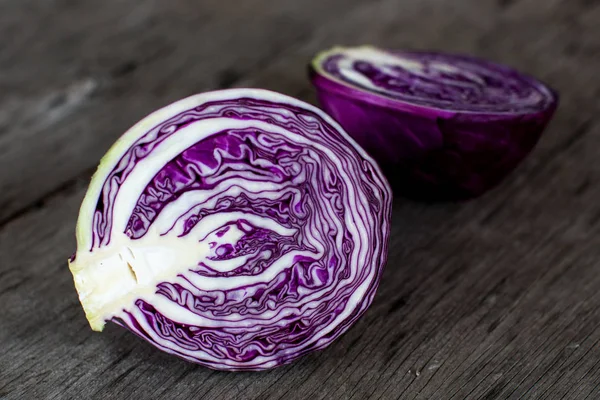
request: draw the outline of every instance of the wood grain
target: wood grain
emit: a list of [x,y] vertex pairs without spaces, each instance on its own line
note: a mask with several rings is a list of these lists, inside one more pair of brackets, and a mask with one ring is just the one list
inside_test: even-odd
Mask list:
[[[211,89],[227,87],[253,71],[261,69],[294,44],[307,38],[341,8],[351,9],[359,0],[339,0],[316,2],[309,8],[294,0],[278,1],[276,9],[271,8],[267,0],[252,0],[233,7],[220,1],[115,1],[99,2],[54,1],[42,6],[35,1],[10,0],[1,6],[0,45],[2,52],[0,59],[0,111],[0,169],[19,172],[1,174],[0,223],[45,197],[51,191],[83,174],[89,176],[101,156],[128,127],[148,113],[177,99]],[[27,186],[22,181],[35,181]]]
[[[587,1],[530,0],[290,1],[248,1],[232,3],[220,1],[56,1],[6,0],[0,3],[0,300],[0,399],[191,398],[215,399],[600,399],[600,238],[600,164],[597,160],[600,149],[600,3]],[[314,96],[304,74],[306,63],[317,50],[335,44],[374,43],[393,47],[434,48],[471,53],[514,65],[551,83],[561,92],[561,105],[555,120],[529,159],[499,188],[477,200],[462,204],[426,205],[395,199],[389,262],[373,306],[350,331],[324,351],[306,357],[292,365],[261,373],[225,373],[212,371],[163,354],[113,324],[101,334],[91,332],[79,305],[65,261],[74,249],[74,224],[88,178],[101,155],[123,130],[148,112],[177,98],[200,91],[228,86],[255,86],[273,89],[314,102]]]

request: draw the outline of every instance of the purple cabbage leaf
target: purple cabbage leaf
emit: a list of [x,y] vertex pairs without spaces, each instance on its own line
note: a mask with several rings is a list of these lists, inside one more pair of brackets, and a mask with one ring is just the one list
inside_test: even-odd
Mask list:
[[322,107],[370,154],[376,159],[397,191],[410,197],[431,200],[456,200],[479,196],[499,183],[524,159],[534,146],[553,115],[558,103],[558,97],[554,91],[540,81],[505,66],[468,56],[435,52],[399,51],[364,46],[347,48],[337,47],[321,53],[315,57],[308,70]]
[[297,99],[261,89],[233,89],[206,93],[183,99],[149,115],[126,132],[103,157],[83,200],[76,228],[77,251],[68,263],[86,316],[93,330],[101,331],[108,320],[126,327],[161,350],[214,369],[233,370],[262,370],[288,363],[305,354],[326,347],[350,327],[365,311],[373,299],[386,258],[391,216],[391,190],[375,162],[326,113]]

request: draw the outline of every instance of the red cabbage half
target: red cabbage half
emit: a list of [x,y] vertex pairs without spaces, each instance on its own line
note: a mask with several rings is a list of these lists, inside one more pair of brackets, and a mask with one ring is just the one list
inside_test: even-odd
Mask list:
[[310,67],[310,75],[323,108],[378,161],[396,190],[411,197],[433,200],[464,199],[480,195],[500,182],[533,148],[557,107],[557,95],[542,83],[507,67],[466,56],[426,52],[405,52],[384,50],[369,46],[350,48],[334,48],[317,55]]
[[295,99],[266,90],[238,89],[203,93],[177,102],[149,115],[124,134],[104,156],[91,182],[80,211],[77,227],[77,252],[69,262],[79,297],[92,328],[101,332],[107,319],[120,324],[164,351],[212,368],[230,370],[261,370],[287,363],[313,350],[324,348],[350,327],[371,303],[386,259],[391,213],[391,190],[376,164],[331,118],[317,108]]

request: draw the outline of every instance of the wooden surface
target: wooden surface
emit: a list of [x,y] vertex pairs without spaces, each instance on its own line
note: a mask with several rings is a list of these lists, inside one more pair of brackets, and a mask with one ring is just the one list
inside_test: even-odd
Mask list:
[[[242,0],[102,0],[1,0],[0,11],[0,399],[118,399],[123,398],[268,399],[600,399],[600,118],[600,2],[593,0]],[[65,260],[73,252],[75,217],[89,177],[102,154],[126,128],[157,107],[192,93],[229,86],[255,86],[273,89],[313,102],[315,97],[305,75],[305,64],[316,51],[330,45],[370,43],[399,48],[432,48],[465,52],[507,63],[547,80],[562,93],[559,113],[532,155],[506,182],[483,198],[463,204],[426,205],[395,199],[390,257],[380,290],[366,315],[335,344],[290,366],[263,373],[218,373],[168,356],[112,324],[102,334],[91,332],[78,301]]]

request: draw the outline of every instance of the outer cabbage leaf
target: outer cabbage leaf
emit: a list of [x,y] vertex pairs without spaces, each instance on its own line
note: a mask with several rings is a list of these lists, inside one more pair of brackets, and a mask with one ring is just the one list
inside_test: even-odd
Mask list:
[[311,351],[323,348],[348,329],[371,304],[386,259],[391,211],[391,191],[375,162],[328,116],[313,106],[277,93],[254,89],[234,89],[201,94],[176,102],[144,118],[121,137],[101,161],[82,204],[77,225],[77,253],[68,261],[82,305],[93,330],[102,330],[107,319],[120,324],[164,351],[212,368],[231,370],[261,370],[287,363]]
[[317,89],[318,97],[323,109],[336,119],[380,164],[396,190],[411,197],[432,200],[464,199],[480,195],[495,186],[515,168],[533,148],[556,109],[558,98],[555,92],[542,83],[511,68],[468,56],[428,52],[410,52],[386,50],[368,46],[349,48],[337,47],[319,54],[309,68],[311,80]]

